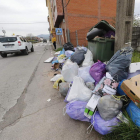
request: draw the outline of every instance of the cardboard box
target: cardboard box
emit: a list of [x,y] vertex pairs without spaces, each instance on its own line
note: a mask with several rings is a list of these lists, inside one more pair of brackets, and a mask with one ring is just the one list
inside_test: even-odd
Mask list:
[[135,76],[127,80],[123,81],[122,86],[121,84],[121,88],[130,99],[138,106],[140,105],[140,75],[136,75],[138,76]]

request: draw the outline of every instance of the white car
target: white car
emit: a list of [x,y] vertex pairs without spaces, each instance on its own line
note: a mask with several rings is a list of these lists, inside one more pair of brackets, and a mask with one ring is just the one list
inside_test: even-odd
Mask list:
[[3,58],[8,56],[7,55],[7,54],[11,54],[19,52],[21,52],[26,55],[28,55],[28,53],[29,51],[34,52],[33,44],[32,43],[27,41],[24,37],[20,36],[14,36],[12,37],[1,37],[0,40],[0,53]]

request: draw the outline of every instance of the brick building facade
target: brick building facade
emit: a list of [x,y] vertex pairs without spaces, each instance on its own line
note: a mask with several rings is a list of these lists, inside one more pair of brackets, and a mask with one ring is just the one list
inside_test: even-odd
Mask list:
[[62,45],[67,42],[70,41],[75,47],[77,44],[87,46],[86,35],[90,28],[94,26],[96,24],[101,20],[105,20],[109,22],[112,26],[114,24],[116,15],[116,6],[117,0],[50,0],[52,5],[52,11],[53,17],[54,27],[63,29],[63,35],[61,36],[57,36],[57,43],[62,44]]

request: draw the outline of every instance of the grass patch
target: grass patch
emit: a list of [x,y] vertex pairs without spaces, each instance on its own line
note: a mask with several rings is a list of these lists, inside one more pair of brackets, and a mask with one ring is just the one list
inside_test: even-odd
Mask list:
[[118,126],[113,127],[113,130],[115,130],[111,133],[106,135],[101,139],[104,140],[140,140],[140,128],[135,125],[130,118],[126,112],[124,113],[126,117],[129,121],[129,124],[124,123],[120,123],[120,125]]
[[56,52],[61,51],[62,51],[63,47],[61,47],[55,50]]
[[134,63],[136,62],[140,62],[140,52],[136,51],[134,51],[133,54],[131,62]]

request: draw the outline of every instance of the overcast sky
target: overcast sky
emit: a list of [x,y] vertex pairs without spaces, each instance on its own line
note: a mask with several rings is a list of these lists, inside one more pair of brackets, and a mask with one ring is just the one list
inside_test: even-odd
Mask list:
[[[47,21],[48,10],[47,9],[45,0],[0,0],[0,23],[32,23],[41,22],[45,22],[47,23],[33,24],[0,24],[0,35],[4,34],[1,31],[3,27],[6,31],[6,35],[12,35],[13,33],[17,35],[22,35],[26,36],[28,33],[32,33],[34,35],[44,34],[48,34],[49,33],[48,31],[49,25]],[[135,15],[138,14],[140,14],[140,0],[135,0]]]
[[6,35],[12,35],[13,33],[17,35],[28,35],[26,34],[31,33],[34,35],[44,34],[48,34],[49,33],[48,31],[49,25],[47,20],[48,12],[45,0],[0,0],[0,23],[30,23],[41,22],[45,22],[47,23],[35,24],[0,24],[0,35],[2,35],[3,34],[1,30],[2,30],[2,26],[6,31]]

